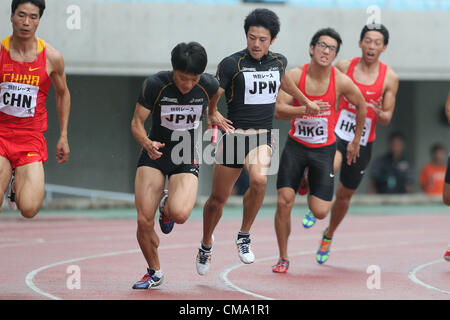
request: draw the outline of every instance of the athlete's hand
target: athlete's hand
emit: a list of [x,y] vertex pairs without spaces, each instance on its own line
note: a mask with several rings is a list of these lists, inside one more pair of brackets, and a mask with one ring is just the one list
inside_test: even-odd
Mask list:
[[351,165],[352,163],[356,163],[356,161],[359,156],[360,146],[359,142],[355,141],[351,141],[353,142],[348,143],[347,150],[347,165]]
[[151,141],[150,139],[146,139],[148,140],[146,144],[143,146],[144,148],[147,152],[150,158],[150,159],[155,160],[161,157],[163,153],[158,150],[166,145],[163,143],[161,143],[157,141]]
[[223,116],[219,111],[217,111],[212,114],[208,114],[208,128],[212,128],[213,125],[216,125],[221,128],[224,132],[228,133],[232,133],[235,129],[232,125],[232,121],[224,117]]
[[381,98],[377,101],[371,100],[369,104],[370,108],[371,106],[373,110],[378,119],[381,118],[383,111],[382,102],[382,98],[380,97]]
[[315,102],[311,101],[306,105],[306,114],[314,115],[318,114],[321,110],[321,108]]
[[56,149],[56,153],[57,163],[60,164],[67,162],[69,157],[70,151],[68,140],[67,136],[60,136],[60,137],[57,143]]

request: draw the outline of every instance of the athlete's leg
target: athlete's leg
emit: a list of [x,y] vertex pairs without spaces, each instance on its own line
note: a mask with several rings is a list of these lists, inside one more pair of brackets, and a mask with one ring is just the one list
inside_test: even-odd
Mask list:
[[321,220],[326,218],[331,207],[331,201],[327,201],[319,198],[313,195],[309,195],[308,198],[308,205],[310,209],[313,214],[317,219]]
[[450,153],[447,161],[447,165],[445,179],[443,194],[443,201],[445,204],[450,206]]
[[168,187],[168,197],[164,207],[164,214],[178,224],[182,224],[189,218],[196,201],[198,186],[198,178],[194,174],[188,173],[181,173],[179,174],[175,174],[170,177]]
[[320,220],[326,218],[331,207],[334,190],[334,175],[335,177],[334,165],[336,150],[336,145],[331,145],[329,146],[323,147],[316,150],[310,150],[311,154],[311,157],[308,164],[309,170],[309,178],[310,192],[308,196],[308,204],[311,211],[316,218]]
[[[331,214],[330,218],[329,225],[325,234],[326,237],[331,238],[338,226],[345,216],[345,215],[348,210],[351,196],[355,193],[350,194],[345,191],[350,191],[350,189],[345,188],[340,182],[337,190],[335,200],[333,203],[331,209]],[[334,172],[337,173],[342,164],[343,159],[343,155],[341,151],[337,148],[334,160]],[[346,200],[348,200],[348,204],[346,208],[345,207]],[[346,212],[343,213],[342,209]]]
[[135,202],[138,215],[137,222],[137,239],[143,254],[148,264],[149,268],[156,270],[160,270],[160,264],[158,254],[159,238],[154,229],[154,221],[155,214],[162,196],[165,183],[165,176],[157,169],[145,166],[142,166],[137,168],[135,183]]
[[19,166],[14,169],[15,173],[14,174],[15,178],[14,182],[15,194],[15,201],[19,210],[20,210],[23,217],[28,218],[32,218],[37,214],[41,207],[44,198],[45,190],[44,184],[45,180],[43,164],[42,162],[35,162],[20,166]]
[[332,206],[331,213],[330,222],[329,220],[329,225],[324,235],[328,238],[332,238],[335,231],[344,218],[349,208],[352,196],[356,193],[356,189],[350,189],[343,186],[340,181],[338,188],[336,192],[336,198]]
[[4,196],[8,188],[12,175],[12,168],[10,163],[9,160],[4,157],[0,156],[0,212],[3,204]]
[[450,206],[450,185],[449,183],[445,183],[444,186],[443,197],[443,201],[446,205]]
[[295,198],[295,190],[289,187],[279,188],[278,190],[277,209],[275,215],[275,228],[278,244],[280,254],[280,258],[288,259],[288,255],[287,246],[288,240],[291,230],[291,211],[293,207]]
[[267,181],[267,171],[269,167],[272,150],[270,146],[266,145],[262,145],[250,151],[246,158],[245,165],[245,169],[247,170],[249,177],[249,187],[243,198],[243,219],[240,232],[248,233],[249,232],[259,210],[263,202],[264,198]]
[[333,168],[334,166],[334,172],[337,173],[342,164],[343,159],[343,155],[340,150],[336,150],[335,156],[334,159],[334,163]]
[[211,194],[204,206],[203,213],[203,234],[202,243],[209,246],[212,245],[212,237],[214,230],[218,223],[222,215],[223,208],[231,192],[233,187],[241,172],[242,168],[233,168],[218,164],[215,164],[213,171],[213,181]]

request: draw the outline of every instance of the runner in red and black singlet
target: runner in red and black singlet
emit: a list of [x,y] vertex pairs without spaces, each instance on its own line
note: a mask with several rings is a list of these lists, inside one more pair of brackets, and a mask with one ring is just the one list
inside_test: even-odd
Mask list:
[[[396,95],[398,88],[398,77],[392,69],[379,60],[380,54],[386,50],[390,34],[384,25],[370,25],[364,27],[361,33],[359,45],[362,50],[362,56],[341,61],[336,64],[336,68],[347,74],[358,87],[365,99],[367,109],[367,113],[364,123],[364,128],[360,143],[360,155],[355,162],[350,165],[345,161],[348,143],[353,139],[355,132],[355,107],[343,96],[340,101],[335,131],[337,139],[337,150],[334,163],[335,173],[340,169],[340,180],[336,193],[336,197],[332,207],[329,225],[324,231],[322,239],[332,239],[336,229],[347,213],[351,199],[363,177],[371,157],[372,146],[376,136],[376,124],[388,125],[394,112]],[[317,259],[319,263],[324,263],[329,257],[329,245],[327,250],[318,252]]]
[[320,112],[315,115],[305,115],[306,109],[291,96],[282,91],[278,97],[275,114],[277,118],[291,120],[291,129],[281,157],[277,181],[278,198],[275,219],[275,226],[280,254],[279,262],[272,268],[274,272],[283,273],[287,271],[289,265],[287,245],[290,232],[290,216],[296,193],[303,175],[305,168],[309,168],[308,178],[310,190],[308,202],[312,217],[322,220],[326,217],[331,206],[334,186],[334,174],[333,165],[336,149],[336,139],[334,131],[336,116],[335,106],[338,96],[343,95],[356,106],[356,135],[348,145],[347,160],[349,164],[354,162],[359,154],[359,144],[362,132],[366,109],[363,96],[348,76],[333,67],[332,63],[336,57],[342,42],[338,33],[329,27],[318,31],[313,37],[310,44],[310,50],[311,62],[300,67],[290,70],[287,75],[293,79],[306,97],[320,106]]
[[[47,116],[46,101],[51,82],[55,88],[59,122],[60,126],[60,137],[57,144],[56,156],[59,164],[67,161],[70,152],[67,136],[67,129],[70,110],[70,95],[67,85],[64,70],[64,60],[60,53],[43,40],[36,38],[35,34],[45,7],[45,2],[41,0],[20,1],[14,0],[12,4],[12,13],[11,20],[13,28],[13,35],[1,40],[0,64],[0,186],[2,196],[6,191],[9,183],[10,191],[8,196],[11,208],[17,206],[24,217],[31,218],[36,215],[40,208],[44,197],[44,172],[43,165],[47,159],[47,145],[43,134],[47,129]],[[0,209],[3,197],[0,201]]]

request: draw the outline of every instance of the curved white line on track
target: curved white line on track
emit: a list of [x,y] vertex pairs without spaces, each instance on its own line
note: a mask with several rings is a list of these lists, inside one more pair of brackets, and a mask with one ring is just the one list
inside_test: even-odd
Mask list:
[[[126,254],[139,253],[141,249],[139,249],[120,251],[94,255],[66,260],[43,266],[30,272],[26,276],[25,281],[27,286],[38,294],[54,300],[64,300],[59,297],[46,292],[37,287],[34,283],[34,277],[41,271],[54,267],[66,264],[92,259],[121,255]],[[231,282],[228,278],[228,274],[232,271],[244,266],[246,265],[241,263],[228,267],[222,271],[219,276],[220,280],[233,290],[252,296],[259,299],[268,300],[276,300],[273,298],[264,296],[241,288]],[[405,242],[405,241],[394,243],[387,243],[375,245],[365,245],[355,246],[339,249],[334,249],[333,252],[340,251],[360,250],[383,247],[398,246],[402,246],[414,244],[420,244],[441,242],[443,240],[437,239],[433,240],[410,242]],[[172,245],[159,247],[161,249],[173,249],[197,246],[199,243],[191,244]],[[278,259],[278,255],[254,260],[256,262],[261,262]],[[310,254],[314,254],[316,252],[312,250],[310,251],[305,251],[292,254],[291,257]],[[223,241],[219,242],[216,242],[216,245],[223,244],[228,244],[228,241]]]
[[430,262],[419,265],[412,269],[408,272],[408,278],[415,283],[424,287],[428,289],[436,291],[440,293],[446,294],[450,295],[450,291],[444,290],[430,285],[420,280],[416,277],[416,273],[422,269],[428,267],[437,263],[446,262],[442,257],[441,259],[432,261]]
[[53,295],[46,292],[40,289],[35,285],[33,280],[36,275],[40,272],[47,269],[58,266],[71,263],[97,258],[108,257],[119,255],[134,253],[141,252],[137,249],[132,250],[121,251],[102,254],[89,256],[80,258],[71,259],[51,264],[42,267],[34,270],[28,273],[25,279],[26,285],[31,289],[41,295],[54,300],[64,300],[61,298]]
[[[26,275],[25,282],[28,287],[40,295],[44,296],[50,299],[57,300],[63,300],[62,298],[51,294],[46,292],[42,290],[34,284],[34,277],[40,272],[44,270],[63,265],[87,260],[108,257],[121,255],[126,254],[140,253],[142,251],[139,249],[133,249],[131,250],[120,251],[94,255],[78,258],[70,259],[66,260],[43,266],[37,269],[33,270]],[[198,246],[198,243],[187,243],[179,245],[173,245],[163,246],[158,249],[176,249],[190,247],[194,246]],[[216,244],[229,243],[227,242],[220,242]]]
[[[239,264],[233,265],[223,270],[220,274],[220,278],[226,285],[234,290],[253,297],[265,300],[275,300],[275,298],[265,296],[243,289],[231,282],[228,278],[228,274],[233,271],[241,267],[245,266],[245,264],[241,263]],[[345,248],[338,249],[334,249],[333,252],[370,249],[385,247],[398,246],[408,246],[412,244],[417,244],[434,243],[438,241],[441,242],[441,240],[426,240],[428,241],[405,242],[405,241],[394,243],[388,243],[373,245],[365,245],[353,246]],[[256,259],[254,263],[259,262],[263,262],[269,260],[275,260],[279,258],[278,254],[277,256],[273,256],[259,259]],[[307,251],[299,252],[289,256],[292,257],[310,254],[315,254],[317,251]],[[444,294],[450,294],[450,292],[436,288],[430,287]],[[433,261],[434,264],[438,261]]]

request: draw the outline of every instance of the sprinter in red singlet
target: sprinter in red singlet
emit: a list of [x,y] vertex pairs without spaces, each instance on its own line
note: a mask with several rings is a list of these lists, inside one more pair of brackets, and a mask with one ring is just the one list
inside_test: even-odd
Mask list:
[[332,206],[329,226],[324,230],[319,248],[316,257],[317,262],[321,264],[326,262],[329,258],[331,241],[335,231],[340,223],[344,218],[349,208],[351,199],[362,179],[371,157],[372,145],[375,139],[376,124],[386,125],[390,123],[394,111],[397,89],[398,91],[398,78],[394,71],[379,60],[380,54],[386,50],[389,39],[389,33],[385,25],[365,25],[361,32],[359,44],[363,56],[341,61],[335,67],[351,78],[364,96],[367,108],[367,113],[364,124],[364,129],[360,141],[360,156],[354,164],[349,165],[345,162],[347,146],[355,134],[355,106],[343,96],[340,101],[335,130],[337,142],[337,150],[334,162],[334,171],[336,172],[340,169],[340,179],[335,200]]
[[45,0],[13,0],[11,7],[11,19],[13,30],[12,36],[6,38],[1,41],[0,62],[0,189],[1,195],[0,202],[0,208],[3,201],[3,196],[10,185],[9,199],[11,208],[15,204],[25,218],[31,218],[35,216],[41,207],[44,195],[44,172],[43,165],[47,159],[47,145],[43,134],[47,129],[47,119],[46,100],[51,82],[55,87],[58,115],[60,127],[60,136],[56,149],[56,155],[59,164],[67,161],[70,152],[68,143],[67,130],[70,108],[70,95],[67,85],[64,70],[64,60],[60,53],[41,39],[37,38],[35,34],[45,7]]
[[331,66],[339,51],[342,41],[338,33],[329,27],[318,31],[311,40],[310,49],[311,62],[291,70],[286,74],[295,81],[306,97],[320,106],[321,110],[317,115],[305,115],[305,108],[282,90],[279,94],[276,105],[275,117],[280,119],[291,120],[291,130],[282,154],[277,180],[278,198],[275,219],[275,227],[280,253],[279,261],[273,268],[274,272],[283,273],[287,271],[289,264],[287,248],[287,244],[290,231],[290,215],[294,202],[295,196],[305,168],[310,168],[308,173],[310,193],[308,197],[308,205],[315,218],[324,219],[330,210],[334,187],[334,176],[333,163],[336,151],[336,138],[334,132],[336,117],[336,104],[338,96],[343,95],[355,106],[356,118],[355,135],[348,144],[346,161],[349,166],[354,163],[359,155],[359,149],[366,113],[366,106],[362,94],[348,76]]

